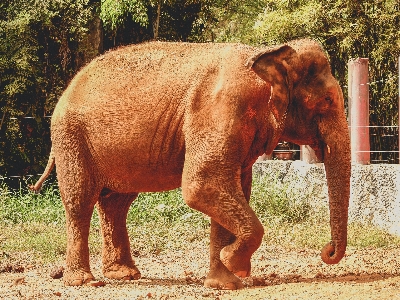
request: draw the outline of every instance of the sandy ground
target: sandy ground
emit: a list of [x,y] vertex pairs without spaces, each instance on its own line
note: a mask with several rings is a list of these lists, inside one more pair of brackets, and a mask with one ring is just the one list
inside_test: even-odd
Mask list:
[[50,274],[55,267],[61,267],[64,263],[61,259],[58,264],[44,265],[30,260],[27,253],[0,260],[0,298],[5,299],[319,299],[400,299],[400,260],[398,256],[400,248],[382,249],[348,249],[346,256],[338,265],[332,266],[325,265],[319,258],[319,250],[296,250],[290,251],[276,247],[263,246],[254,254],[252,262],[253,269],[251,277],[244,280],[246,288],[236,291],[221,291],[204,288],[203,282],[208,270],[208,248],[205,242],[199,242],[185,249],[153,255],[136,257],[136,263],[142,272],[143,278],[137,281],[113,281],[102,277],[99,256],[93,256],[91,260],[92,271],[97,280],[104,281],[105,286],[99,287],[86,286],[80,287],[65,287],[61,279],[51,279]]

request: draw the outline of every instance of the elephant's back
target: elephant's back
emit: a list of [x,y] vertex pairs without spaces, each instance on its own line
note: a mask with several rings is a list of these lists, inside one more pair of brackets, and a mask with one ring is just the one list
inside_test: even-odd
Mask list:
[[[246,64],[247,60],[260,50],[243,44],[222,44],[204,43],[198,44],[192,43],[151,42],[141,44],[122,47],[108,52],[92,61],[82,72],[85,76],[81,76],[80,81],[93,84],[95,88],[99,88],[99,84],[116,93],[123,87],[134,89],[138,92],[150,89],[155,99],[159,99],[166,91],[154,89],[156,88],[171,86],[186,86],[211,72],[215,72],[222,68],[230,68],[234,70],[240,70],[247,69]],[[114,83],[113,87],[108,83]]]
[[62,97],[65,104],[76,109],[94,108],[106,101],[114,101],[118,104],[127,104],[124,102],[134,100],[142,107],[145,101],[159,102],[166,98],[183,99],[189,88],[214,74],[220,73],[222,69],[231,70],[233,76],[240,76],[239,72],[247,72],[246,61],[260,50],[256,48],[241,44],[187,43],[153,42],[140,44],[122,47],[109,51],[93,60],[79,72],[73,79]]

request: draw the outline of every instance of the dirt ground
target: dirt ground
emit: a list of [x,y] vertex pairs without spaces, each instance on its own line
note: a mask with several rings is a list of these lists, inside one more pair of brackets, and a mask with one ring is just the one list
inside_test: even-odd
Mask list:
[[400,248],[382,249],[348,249],[346,256],[338,265],[329,266],[320,261],[318,250],[296,250],[290,251],[276,247],[263,246],[254,254],[252,262],[252,277],[244,280],[246,288],[236,291],[221,291],[203,288],[203,282],[208,270],[208,248],[205,242],[198,242],[178,251],[135,257],[136,263],[142,273],[143,278],[137,281],[113,281],[102,277],[99,256],[93,256],[91,260],[92,271],[97,280],[102,281],[106,284],[100,287],[87,286],[79,287],[65,287],[61,279],[51,279],[50,274],[55,267],[61,267],[64,263],[61,258],[58,264],[46,265],[31,260],[28,252],[0,260],[0,299],[7,299],[319,299],[400,299],[400,260],[398,256]]

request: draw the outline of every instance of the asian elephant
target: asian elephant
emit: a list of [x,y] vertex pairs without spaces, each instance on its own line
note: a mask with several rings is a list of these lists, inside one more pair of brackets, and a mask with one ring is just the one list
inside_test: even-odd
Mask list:
[[332,75],[327,57],[318,42],[306,39],[264,49],[239,44],[200,44],[151,42],[119,48],[96,58],[77,74],[64,92],[55,108],[51,123],[52,149],[46,170],[33,189],[38,190],[55,163],[59,187],[66,214],[67,241],[66,266],[64,281],[66,285],[82,285],[94,279],[89,266],[88,238],[91,216],[96,205],[99,213],[103,239],[102,259],[104,276],[116,279],[137,279],[142,277],[131,256],[126,220],[128,209],[139,193],[170,190],[181,186],[185,202],[192,208],[202,212],[211,218],[210,269],[204,283],[206,287],[236,289],[243,287],[240,277],[250,276],[250,258],[261,244],[264,228],[249,205],[252,177],[252,165],[261,154],[270,154],[280,140],[312,146],[319,158],[324,161],[329,191],[331,241],[322,250],[322,260],[329,264],[338,263],[344,255],[346,247],[350,176],[350,142],[341,88]]

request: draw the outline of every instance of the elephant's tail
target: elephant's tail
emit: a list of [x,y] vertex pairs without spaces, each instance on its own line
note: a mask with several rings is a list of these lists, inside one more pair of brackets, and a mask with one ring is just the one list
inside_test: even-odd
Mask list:
[[55,157],[52,149],[50,153],[46,168],[45,169],[43,173],[35,185],[30,185],[29,188],[32,191],[36,193],[39,193],[41,189],[43,183],[50,174],[55,164]]

